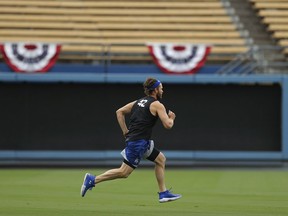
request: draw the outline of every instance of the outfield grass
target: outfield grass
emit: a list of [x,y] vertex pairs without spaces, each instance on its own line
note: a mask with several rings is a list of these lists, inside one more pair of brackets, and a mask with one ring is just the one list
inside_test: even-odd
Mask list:
[[168,215],[183,216],[188,215],[223,216],[227,215],[244,216],[288,216],[288,172],[276,170],[272,171],[258,170],[182,170],[168,169],[166,174],[167,186],[173,186],[174,193],[180,193],[184,196],[178,201],[158,204],[157,187],[152,169],[138,168],[128,179],[105,182],[98,185],[83,198],[80,195],[80,188],[86,170],[96,174],[104,170],[84,169],[0,169],[0,216],[7,216],[78,216],[135,215],[164,216]]

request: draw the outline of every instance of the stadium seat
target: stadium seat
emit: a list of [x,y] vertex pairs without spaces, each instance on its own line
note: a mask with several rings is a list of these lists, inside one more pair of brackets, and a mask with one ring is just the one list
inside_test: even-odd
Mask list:
[[136,2],[131,0],[105,0],[59,1],[51,0],[39,1],[33,0],[19,1],[0,0],[0,42],[53,42],[62,44],[62,49],[65,55],[60,55],[60,59],[72,60],[100,58],[103,51],[103,44],[107,44],[110,54],[108,58],[131,61],[140,60],[147,61],[151,60],[145,42],[165,42],[207,44],[214,46],[209,59],[216,60],[231,59],[237,54],[247,51],[247,47],[245,41],[235,26],[220,0],[194,0],[178,1],[174,0],[162,1],[146,0]]
[[283,48],[283,53],[287,55],[288,53],[288,26],[287,28],[288,20],[288,0],[250,0],[253,4],[255,9],[258,11],[258,15],[262,18],[263,23],[267,25],[267,30],[271,32],[272,37],[277,41],[278,41],[278,45],[282,46]]

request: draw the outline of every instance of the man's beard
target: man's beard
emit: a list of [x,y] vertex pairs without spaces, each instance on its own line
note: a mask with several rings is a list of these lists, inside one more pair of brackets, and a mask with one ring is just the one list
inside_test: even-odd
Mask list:
[[157,93],[156,97],[159,102],[162,98],[162,95],[158,94]]

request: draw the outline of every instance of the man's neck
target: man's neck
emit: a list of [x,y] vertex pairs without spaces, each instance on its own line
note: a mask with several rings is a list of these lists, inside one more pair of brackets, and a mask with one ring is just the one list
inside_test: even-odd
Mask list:
[[155,94],[151,94],[150,97],[152,97],[157,100],[157,96]]

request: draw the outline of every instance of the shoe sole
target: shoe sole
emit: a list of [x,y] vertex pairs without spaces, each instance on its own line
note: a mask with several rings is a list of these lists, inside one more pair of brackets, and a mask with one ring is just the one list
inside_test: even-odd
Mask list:
[[86,188],[85,183],[86,177],[90,174],[86,173],[84,177],[83,184],[82,184],[80,193],[82,197],[84,197],[87,191]]
[[177,200],[181,198],[183,196],[177,196],[179,197],[167,198],[163,198],[158,201],[161,203],[163,203]]

